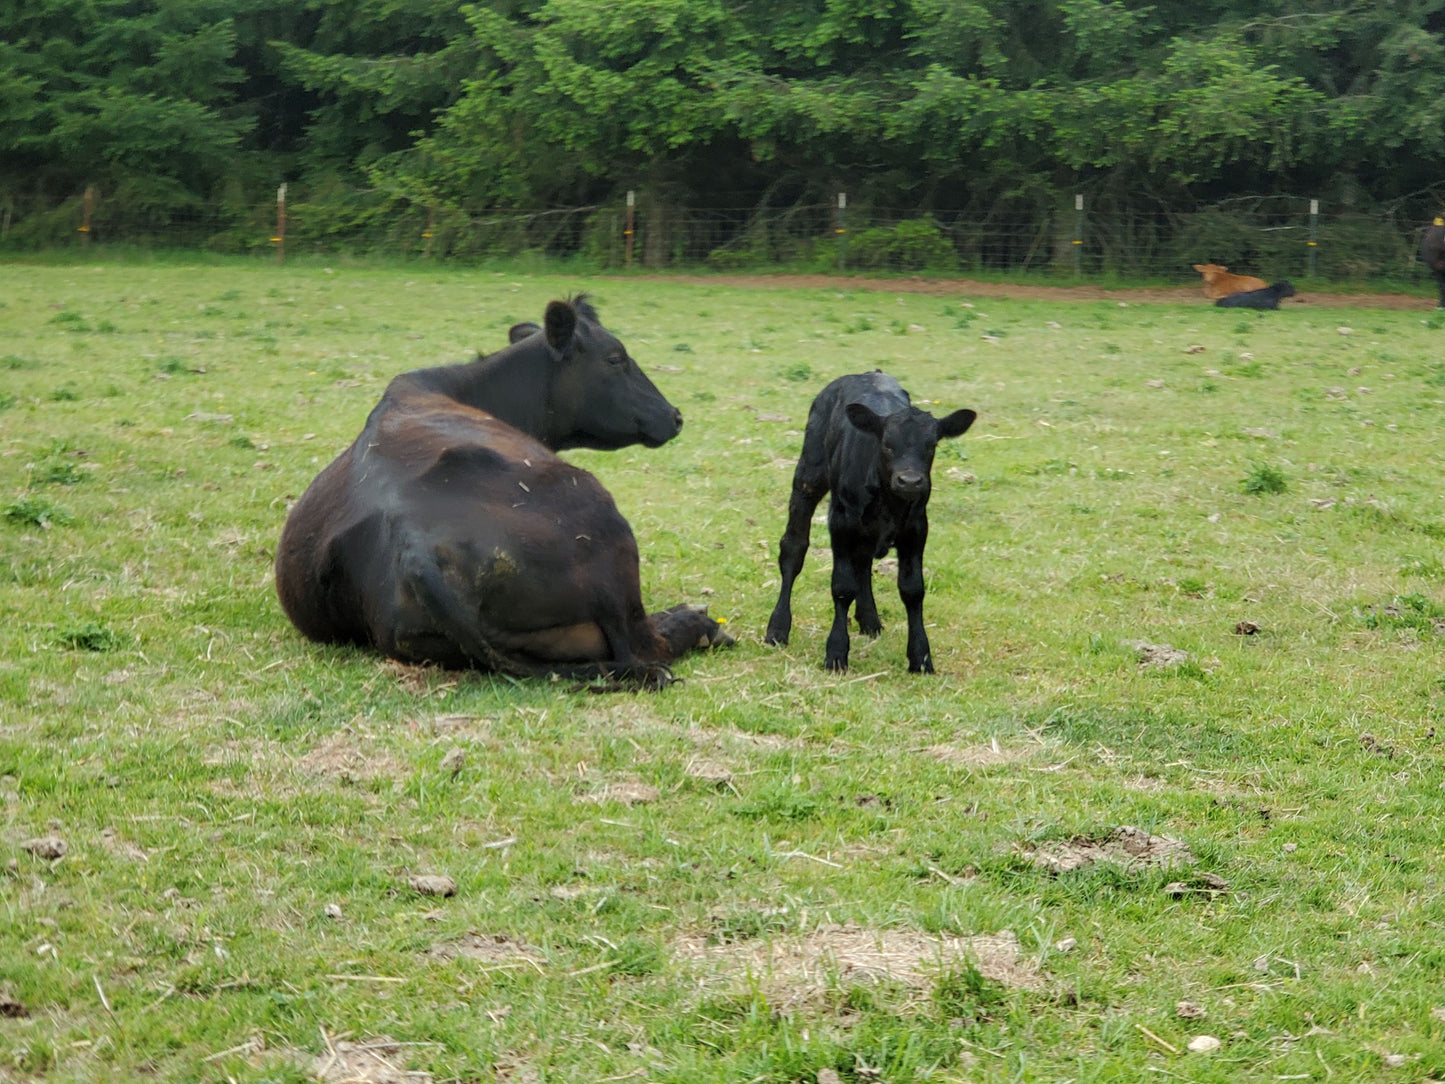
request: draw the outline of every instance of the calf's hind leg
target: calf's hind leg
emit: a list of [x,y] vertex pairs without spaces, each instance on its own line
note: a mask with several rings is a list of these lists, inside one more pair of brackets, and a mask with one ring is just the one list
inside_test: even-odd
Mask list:
[[781,580],[778,600],[768,622],[764,642],[771,645],[786,645],[789,641],[792,621],[791,594],[794,583],[803,566],[809,544],[812,515],[827,488],[822,471],[812,472],[805,470],[806,451],[804,461],[800,461],[795,475],[789,503],[788,521],[780,542],[778,562]]

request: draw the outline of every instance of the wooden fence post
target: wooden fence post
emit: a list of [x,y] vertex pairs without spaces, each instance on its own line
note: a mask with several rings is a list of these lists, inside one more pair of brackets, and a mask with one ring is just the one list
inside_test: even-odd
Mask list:
[[278,265],[284,263],[285,232],[286,220],[286,183],[282,183],[278,188],[276,200],[277,204],[277,218],[276,233],[270,240],[276,247]]
[[837,197],[837,224],[834,231],[838,241],[837,267],[840,271],[845,269],[846,265],[847,241],[847,235],[845,223],[845,215],[847,199],[845,192],[838,192]]
[[637,193],[629,188],[627,192],[627,224],[622,227],[622,266],[627,267],[632,267],[632,241],[634,220],[633,211],[637,204]]
[[1082,274],[1082,255],[1084,220],[1084,196],[1076,193],[1074,198],[1075,216],[1074,237],[1071,244],[1073,255],[1074,276],[1078,279]]
[[83,200],[83,221],[78,230],[81,235],[82,247],[87,249],[92,238],[92,218],[95,202],[95,189],[94,185],[88,185],[85,190]]
[[432,256],[436,214],[435,205],[428,207],[428,222],[422,236],[425,241],[424,252],[424,258],[429,260]]
[[1308,258],[1307,271],[1309,277],[1314,277],[1317,269],[1319,199],[1311,199],[1310,204],[1310,215],[1309,238],[1307,245]]

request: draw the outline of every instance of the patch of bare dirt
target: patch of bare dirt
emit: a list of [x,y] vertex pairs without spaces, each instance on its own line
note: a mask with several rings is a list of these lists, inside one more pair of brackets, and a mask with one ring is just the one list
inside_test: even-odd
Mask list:
[[1167,644],[1155,644],[1142,640],[1124,641],[1124,645],[1136,651],[1141,668],[1166,668],[1181,665],[1190,659],[1189,654],[1181,649],[1176,649]]
[[329,1040],[327,1052],[315,1058],[298,1051],[279,1051],[323,1084],[431,1084],[432,1074],[422,1071],[409,1070],[404,1067],[410,1044],[403,1044],[384,1035],[359,1041]]
[[298,761],[298,767],[308,774],[330,776],[349,783],[364,783],[382,779],[398,779],[406,773],[406,769],[395,757],[368,747],[356,734],[348,730],[342,730],[328,736]]
[[658,800],[660,793],[656,787],[637,781],[619,781],[605,784],[596,790],[580,797],[579,801],[601,804],[616,803],[629,807],[638,804],[645,804]]
[[706,936],[687,936],[677,942],[674,955],[680,960],[697,964],[721,980],[760,980],[768,986],[770,1000],[781,1008],[795,1008],[820,999],[835,982],[868,983],[892,980],[921,990],[929,986],[938,969],[958,961],[975,965],[983,976],[1012,988],[1039,989],[1044,985],[1034,966],[1021,960],[1018,939],[1011,931],[971,937],[935,936],[915,931],[866,928],[850,924],[824,926],[802,937],[755,939],[739,943],[709,944]]
[[1109,862],[1128,869],[1151,868],[1170,869],[1194,864],[1195,860],[1188,846],[1182,841],[1168,837],[1155,836],[1133,826],[1120,826],[1101,839],[1077,838],[1068,841],[1047,843],[1026,852],[1035,865],[1055,873],[1070,872],[1102,862]]
[[[743,288],[802,288],[918,294],[948,297],[968,297],[1096,302],[1196,304],[1203,308],[1214,303],[1204,298],[1198,286],[1110,289],[1097,286],[1052,286],[979,282],[967,279],[938,280],[918,278],[888,279],[848,276],[776,274],[759,275],[667,276],[667,281],[733,286]],[[1282,301],[1281,309],[1299,306],[1318,308],[1365,308],[1430,311],[1436,307],[1437,299],[1429,295],[1320,293],[1308,292]]]
[[927,750],[935,759],[951,767],[969,769],[1011,763],[1026,759],[1031,755],[1031,750],[1019,748],[1004,749],[995,742],[987,745],[982,744],[965,746],[943,744],[931,746]]
[[426,950],[426,955],[445,960],[464,959],[478,961],[484,964],[497,964],[515,961],[540,965],[543,961],[538,951],[523,942],[504,934],[484,934],[470,932],[454,940],[437,942]]

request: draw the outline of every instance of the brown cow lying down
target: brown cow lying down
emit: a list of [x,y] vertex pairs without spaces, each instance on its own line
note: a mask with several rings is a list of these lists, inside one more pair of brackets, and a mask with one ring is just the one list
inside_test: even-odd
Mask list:
[[1202,289],[1205,299],[1215,300],[1237,293],[1262,289],[1266,288],[1268,284],[1263,280],[1252,276],[1242,276],[1229,273],[1226,267],[1215,264],[1197,264],[1192,266],[1203,276]]
[[684,651],[733,641],[706,613],[683,605],[648,616],[640,592],[638,547],[629,525],[597,478],[554,455],[560,447],[660,446],[679,432],[682,418],[601,323],[585,298],[549,303],[542,328],[529,324],[514,326],[509,348],[467,364],[417,370],[394,378],[354,443],[320,473],[290,512],[276,554],[276,585],[283,608],[297,629],[312,640],[366,645],[400,661],[496,671],[521,676],[559,675],[654,688],[670,683],[668,664]]

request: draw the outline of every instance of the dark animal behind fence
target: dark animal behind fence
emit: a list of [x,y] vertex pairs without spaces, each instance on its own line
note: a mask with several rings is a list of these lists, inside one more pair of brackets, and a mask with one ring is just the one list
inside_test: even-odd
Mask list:
[[321,472],[291,510],[278,547],[275,578],[282,607],[299,630],[312,640],[368,645],[395,659],[530,675],[607,676],[650,687],[668,683],[667,664],[686,649],[731,641],[707,614],[681,606],[649,616],[643,610],[635,536],[608,493],[592,475],[559,459],[553,451],[570,447],[614,449],[633,444],[660,445],[679,433],[682,416],[641,371],[584,298],[548,304],[543,325],[516,325],[505,350],[467,364],[417,370],[394,378],[354,443]]
[[1422,241],[1420,251],[1421,258],[1431,270],[1436,282],[1439,298],[1438,308],[1445,308],[1445,211],[1433,218],[1433,223],[1427,228]]
[[883,630],[872,591],[872,561],[896,547],[898,558],[898,589],[908,617],[907,655],[910,672],[934,672],[930,643],[923,625],[923,555],[928,533],[927,505],[931,489],[930,473],[937,441],[962,435],[977,418],[973,410],[958,410],[940,419],[911,405],[907,392],[891,377],[877,371],[840,377],[822,390],[810,408],[800,457],[793,479],[786,527],[779,546],[780,594],[764,635],[766,644],[787,644],[791,629],[791,590],[807,553],[812,515],[824,493],[831,493],[827,522],[833,556],[832,587],[835,617],[826,643],[825,669],[846,671],[849,655],[848,613],[855,601],[859,631],[872,638]]
[[1293,285],[1287,281],[1280,281],[1264,288],[1232,294],[1215,301],[1216,307],[1237,308],[1247,308],[1261,310],[1278,310],[1281,299],[1296,296],[1296,291]]

